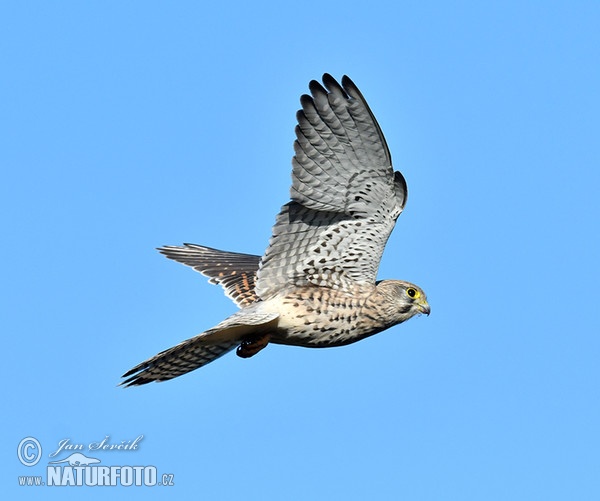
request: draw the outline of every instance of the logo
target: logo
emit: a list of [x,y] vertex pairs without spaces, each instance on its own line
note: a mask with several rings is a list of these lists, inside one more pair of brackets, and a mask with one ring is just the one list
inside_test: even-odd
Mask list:
[[32,437],[25,437],[19,444],[17,450],[18,458],[22,464],[29,467],[34,466],[38,463],[41,457],[42,450],[39,441]]
[[62,460],[58,461],[51,461],[49,464],[65,463],[66,462],[71,466],[88,466],[95,463],[100,463],[100,459],[89,458],[84,455],[80,453],[73,453],[68,457]]
[[[122,454],[134,452],[139,449],[144,436],[140,435],[132,440],[123,440],[117,443],[111,442],[110,437],[106,435],[103,440],[86,444],[76,443],[67,438],[58,441],[58,446],[49,454],[45,470],[36,475],[18,476],[19,486],[37,486],[41,487],[66,486],[148,486],[174,486],[174,475],[170,473],[159,474],[156,467],[152,465],[138,466],[128,465],[126,460],[121,462]],[[43,457],[41,444],[35,437],[26,437],[19,442],[17,449],[17,457],[21,464],[27,467],[37,466]],[[61,458],[57,457],[65,453],[69,453]],[[116,460],[119,464],[110,464]],[[108,453],[108,458],[102,455]],[[105,459],[109,464],[104,465]]]

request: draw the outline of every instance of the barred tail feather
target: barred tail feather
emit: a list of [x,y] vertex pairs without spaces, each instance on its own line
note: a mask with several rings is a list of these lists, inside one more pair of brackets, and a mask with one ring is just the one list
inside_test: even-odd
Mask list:
[[257,271],[259,267],[260,256],[223,251],[209,247],[186,243],[182,246],[165,246],[158,248],[159,252],[171,259],[190,267],[208,277],[210,283],[221,285],[227,295],[240,307],[244,307],[256,302],[257,297],[254,291]]

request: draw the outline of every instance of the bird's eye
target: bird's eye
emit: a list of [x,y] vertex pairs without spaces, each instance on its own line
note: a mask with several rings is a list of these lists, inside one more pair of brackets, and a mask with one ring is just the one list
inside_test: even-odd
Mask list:
[[410,298],[418,298],[420,295],[419,291],[418,291],[412,287],[407,289],[407,293]]

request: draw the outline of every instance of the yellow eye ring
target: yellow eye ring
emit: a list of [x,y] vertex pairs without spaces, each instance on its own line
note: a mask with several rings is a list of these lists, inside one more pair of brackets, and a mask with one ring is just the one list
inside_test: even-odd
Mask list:
[[412,287],[407,289],[407,294],[410,298],[415,299],[419,297],[420,296],[420,292],[414,288],[413,289]]

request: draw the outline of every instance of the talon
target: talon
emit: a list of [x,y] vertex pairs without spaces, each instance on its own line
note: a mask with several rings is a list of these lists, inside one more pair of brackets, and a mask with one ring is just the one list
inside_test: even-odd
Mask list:
[[265,334],[256,336],[248,337],[242,340],[240,346],[237,347],[236,352],[237,355],[242,358],[248,358],[253,356],[261,350],[266,347],[270,340],[270,334]]

